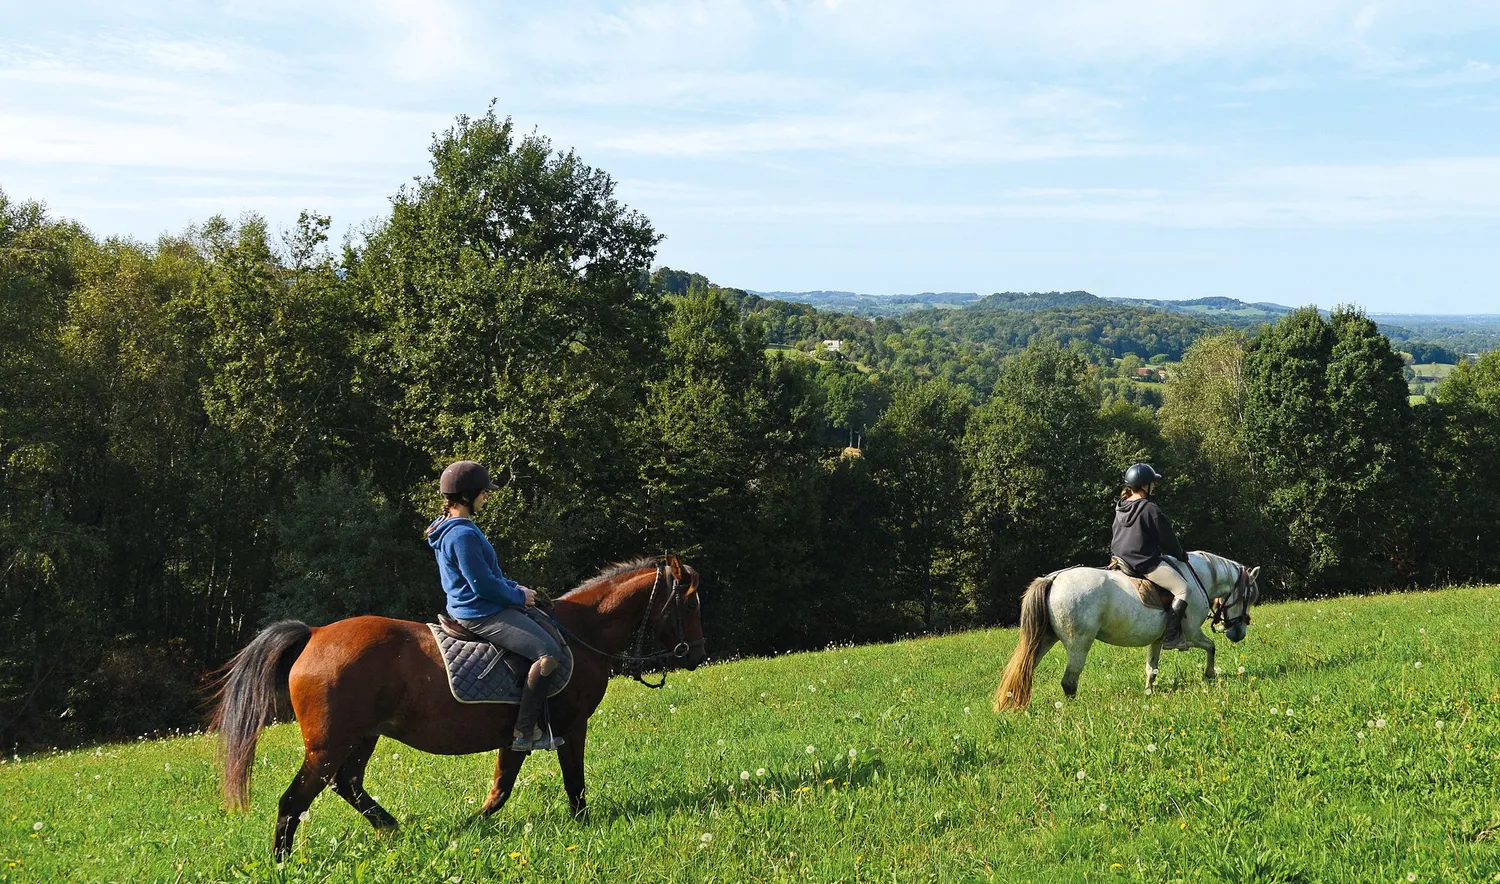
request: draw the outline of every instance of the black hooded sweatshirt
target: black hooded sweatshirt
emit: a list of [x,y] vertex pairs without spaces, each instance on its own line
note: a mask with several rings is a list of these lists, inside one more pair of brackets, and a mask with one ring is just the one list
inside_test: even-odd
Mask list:
[[1175,535],[1169,520],[1156,503],[1148,498],[1119,500],[1115,513],[1111,550],[1113,555],[1123,561],[1138,574],[1145,575],[1160,563],[1163,552],[1183,561],[1187,560],[1186,555]]

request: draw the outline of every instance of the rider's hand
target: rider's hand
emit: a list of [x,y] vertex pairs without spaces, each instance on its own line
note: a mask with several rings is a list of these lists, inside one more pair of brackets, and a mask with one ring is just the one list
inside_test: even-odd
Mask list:
[[536,595],[535,591],[527,587],[521,586],[520,589],[524,596],[524,607],[533,607],[536,602]]

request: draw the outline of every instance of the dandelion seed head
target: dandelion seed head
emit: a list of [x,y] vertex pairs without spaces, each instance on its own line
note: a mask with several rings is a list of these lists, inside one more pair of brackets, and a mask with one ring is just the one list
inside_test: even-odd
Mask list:
[[701,843],[706,844],[711,843],[714,838],[713,834],[709,832],[705,832],[701,834],[699,839]]
[[44,823],[40,821],[36,821],[32,827],[33,831],[37,832],[41,831],[44,827]]
[[742,770],[740,774],[740,779],[743,781],[748,781],[750,778],[750,772],[747,770]]
[[304,811],[299,814],[299,821],[303,822],[307,822],[310,817],[309,811]]
[[1080,781],[1085,780],[1087,775],[1085,771],[1080,769],[1076,774],[1076,778]]
[[1054,705],[1055,709],[1062,709],[1063,705],[1062,701],[1055,701]]
[[811,755],[816,753],[816,747],[813,745],[808,745],[805,750],[806,754]]
[[1375,727],[1382,729],[1386,727],[1386,719],[1380,718],[1375,721]]
[[762,767],[763,768],[757,768],[756,773],[756,777],[765,777],[767,772],[766,769]]
[[1155,743],[1147,743],[1146,750],[1150,753],[1154,753],[1157,751],[1157,747]]

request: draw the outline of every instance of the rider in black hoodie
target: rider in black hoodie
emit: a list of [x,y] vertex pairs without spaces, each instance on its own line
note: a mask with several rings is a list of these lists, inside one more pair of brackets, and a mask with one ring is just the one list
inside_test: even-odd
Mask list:
[[1134,576],[1144,578],[1170,592],[1174,599],[1167,621],[1162,648],[1168,650],[1187,650],[1190,646],[1182,639],[1181,626],[1187,605],[1188,583],[1175,565],[1178,561],[1186,563],[1187,557],[1173,531],[1170,521],[1150,496],[1154,483],[1162,478],[1149,463],[1130,466],[1125,475],[1125,488],[1116,507],[1111,548],[1113,556],[1124,564]]

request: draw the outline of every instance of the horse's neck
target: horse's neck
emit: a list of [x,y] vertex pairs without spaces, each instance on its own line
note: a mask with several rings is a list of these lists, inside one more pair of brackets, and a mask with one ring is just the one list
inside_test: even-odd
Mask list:
[[625,652],[633,635],[643,620],[644,607],[650,599],[653,574],[648,571],[623,574],[604,583],[557,599],[557,614],[567,627],[585,641],[604,652],[618,654]]
[[1214,599],[1226,597],[1232,592],[1235,582],[1232,563],[1221,557],[1201,551],[1188,552],[1188,565],[1200,581],[1209,598]]

